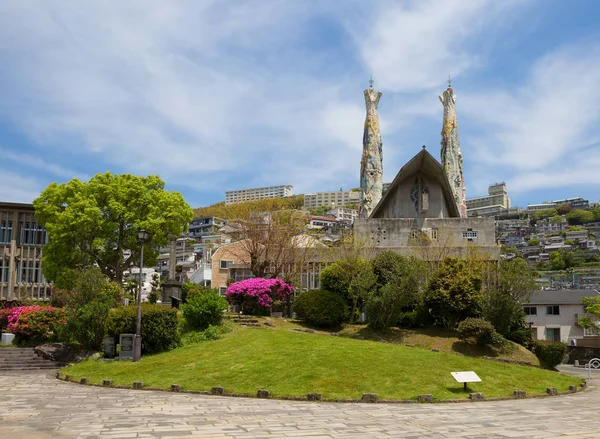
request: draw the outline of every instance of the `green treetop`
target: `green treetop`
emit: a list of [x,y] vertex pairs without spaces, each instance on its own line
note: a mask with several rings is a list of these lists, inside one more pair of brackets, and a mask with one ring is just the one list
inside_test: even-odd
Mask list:
[[140,248],[137,232],[142,228],[151,234],[151,245],[145,245],[144,265],[155,265],[158,252],[155,247],[168,244],[168,235],[179,236],[191,220],[193,212],[180,193],[166,191],[164,182],[157,176],[140,177],[128,174],[116,175],[108,173],[95,175],[88,183],[75,179],[63,184],[51,183],[34,202],[36,218],[46,227],[50,241],[44,248],[43,267],[45,276],[56,283],[58,287],[71,288],[74,271],[97,265],[110,280],[122,283],[123,272],[139,264]]

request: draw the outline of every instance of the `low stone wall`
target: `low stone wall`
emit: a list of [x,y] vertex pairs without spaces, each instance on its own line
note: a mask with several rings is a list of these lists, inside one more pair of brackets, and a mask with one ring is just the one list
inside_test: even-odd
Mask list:
[[600,348],[595,348],[579,346],[568,346],[567,361],[568,364],[574,364],[575,360],[579,361],[579,364],[585,364],[593,358],[600,358]]

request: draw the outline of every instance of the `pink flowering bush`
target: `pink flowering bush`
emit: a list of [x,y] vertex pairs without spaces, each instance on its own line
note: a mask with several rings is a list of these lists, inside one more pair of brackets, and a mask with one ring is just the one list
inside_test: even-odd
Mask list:
[[35,305],[33,306],[27,306],[11,308],[7,318],[7,329],[14,334],[18,343],[26,343],[29,341],[41,341],[50,339],[55,337],[57,330],[67,322],[67,314],[65,310],[58,308]]
[[225,295],[231,304],[241,305],[243,312],[249,314],[262,314],[267,313],[274,301],[282,302],[292,293],[292,287],[279,278],[268,279],[260,278],[252,278],[230,284],[225,293]]

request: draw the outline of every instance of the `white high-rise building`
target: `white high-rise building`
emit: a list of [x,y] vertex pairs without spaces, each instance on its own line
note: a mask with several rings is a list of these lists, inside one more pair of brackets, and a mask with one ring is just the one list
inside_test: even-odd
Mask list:
[[246,189],[227,191],[225,192],[226,198],[226,204],[231,204],[262,199],[273,198],[281,198],[291,196],[293,195],[293,185],[282,185],[280,186],[276,186],[257,188]]
[[356,190],[345,191],[339,190],[341,191],[322,192],[310,193],[304,195],[304,208],[315,208],[325,206],[330,208],[341,207],[351,204],[356,204],[360,202],[360,191]]

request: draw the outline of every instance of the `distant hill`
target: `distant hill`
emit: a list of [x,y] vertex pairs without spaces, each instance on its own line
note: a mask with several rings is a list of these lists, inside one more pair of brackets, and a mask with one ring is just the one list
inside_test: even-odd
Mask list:
[[270,211],[286,209],[302,209],[304,202],[304,195],[289,196],[291,197],[266,199],[226,205],[224,201],[205,207],[201,207],[194,209],[194,218],[209,216],[214,216],[226,219],[240,217],[242,212],[254,211],[258,212],[263,211]]

